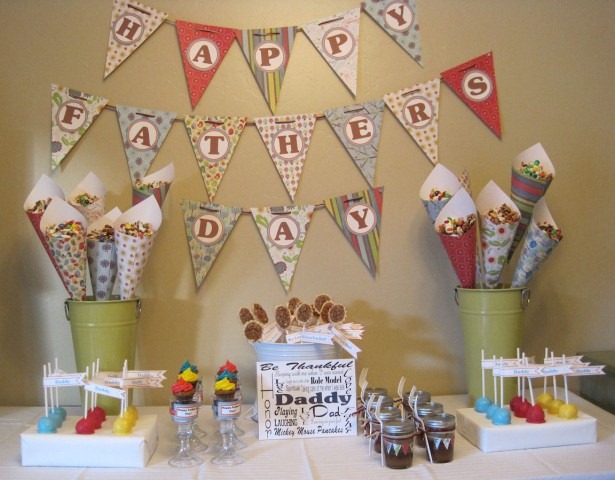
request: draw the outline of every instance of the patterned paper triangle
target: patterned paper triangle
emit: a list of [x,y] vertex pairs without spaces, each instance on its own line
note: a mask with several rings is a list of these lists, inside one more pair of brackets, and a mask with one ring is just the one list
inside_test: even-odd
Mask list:
[[419,20],[416,4],[413,0],[395,0],[385,5],[381,0],[364,0],[363,5],[364,9],[376,22],[381,27],[421,66],[423,65]]
[[389,108],[433,164],[438,164],[438,136],[440,79],[434,79],[427,82],[384,95],[384,99]]
[[383,193],[384,187],[377,188],[325,200],[325,207],[372,275],[376,275],[379,258],[380,228],[383,203]]
[[118,105],[116,108],[119,125],[123,141],[124,148],[133,185],[146,175],[174,122],[176,117],[176,113]]
[[104,76],[106,78],[141,45],[146,41],[167,18],[167,14],[133,0],[127,2],[123,0],[114,0],[111,21]]
[[371,102],[326,110],[325,115],[329,123],[348,152],[370,186],[373,188],[378,156],[378,150],[384,107],[384,99]]
[[188,200],[182,200],[181,204],[184,218],[186,234],[191,256],[196,283],[198,288],[211,268],[218,254],[224,245],[242,212],[242,208]]
[[275,111],[296,33],[296,26],[292,27],[284,27],[260,29],[237,30],[236,35],[257,82],[273,114]]
[[298,114],[285,116],[254,118],[255,124],[267,148],[279,174],[292,200],[294,200],[316,120],[316,114]]
[[210,201],[213,201],[235,148],[244,129],[247,121],[246,117],[191,116],[185,116],[184,121],[208,195]]
[[52,84],[51,97],[51,165],[52,170],[56,169],[73,147],[82,137],[96,119],[107,103],[107,99],[64,87]]
[[441,73],[441,77],[445,82],[466,105],[500,138],[502,136],[495,74],[492,51]]
[[301,206],[273,207],[252,208],[251,212],[278,275],[286,291],[289,291],[295,270],[313,213],[314,205],[305,205]]
[[192,107],[194,109],[223,61],[236,36],[234,29],[200,24],[177,20],[176,27],[184,69]]
[[302,29],[314,45],[351,92],[355,96],[357,92],[357,75],[359,40],[360,13],[361,9],[357,8],[310,23],[303,25]]

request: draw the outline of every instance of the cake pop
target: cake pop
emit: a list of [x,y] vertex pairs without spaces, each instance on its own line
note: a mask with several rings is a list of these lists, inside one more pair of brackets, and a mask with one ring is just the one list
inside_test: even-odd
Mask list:
[[529,407],[526,413],[526,422],[536,424],[545,423],[545,415],[544,411],[540,405],[536,404]]
[[115,419],[112,429],[112,432],[117,435],[126,435],[131,433],[132,427],[131,420],[122,416]]
[[93,416],[90,417],[82,418],[77,423],[75,427],[76,433],[82,435],[87,435],[94,434],[96,429]]
[[560,407],[565,403],[561,400],[559,399],[553,399],[549,405],[547,410],[549,414],[554,415],[559,415],[559,411]]
[[57,429],[56,424],[50,417],[42,417],[38,420],[37,429],[38,433],[46,434],[57,433]]
[[553,396],[548,392],[544,392],[537,396],[536,403],[539,405],[544,409],[547,409],[550,404],[553,400]]
[[[504,383],[502,377],[500,377],[500,407],[495,410],[492,414],[492,423],[495,425],[509,425],[511,422],[511,414],[509,410],[503,406],[503,397],[504,393],[503,388]],[[503,360],[501,356],[500,363],[500,369],[503,365]]]
[[558,416],[561,418],[566,419],[572,419],[577,418],[578,413],[578,409],[575,405],[567,403],[563,403],[560,407],[558,412]]

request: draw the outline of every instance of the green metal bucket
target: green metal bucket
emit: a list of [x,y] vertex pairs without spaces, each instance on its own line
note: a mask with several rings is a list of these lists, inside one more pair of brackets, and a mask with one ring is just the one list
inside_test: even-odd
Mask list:
[[[459,307],[464,341],[465,367],[468,391],[472,406],[476,398],[483,396],[482,387],[481,354],[484,350],[485,359],[500,358],[516,358],[523,339],[524,321],[524,312],[530,298],[530,291],[525,288],[479,289],[468,289],[457,287],[455,291],[455,300]],[[504,402],[507,403],[517,392],[517,378],[504,378]],[[493,400],[494,394],[493,376],[491,370],[485,370],[485,396]],[[498,381],[497,394],[500,401],[500,387]]]
[[[115,295],[114,299],[102,301],[89,297],[84,301],[77,301],[70,299],[65,300],[65,316],[70,323],[77,371],[84,372],[99,360],[99,371],[121,372],[125,359],[129,369],[134,369],[136,346],[137,323],[141,313],[141,302],[140,298],[121,300]],[[107,415],[118,415],[121,401],[115,398],[97,395],[97,404],[106,410]]]

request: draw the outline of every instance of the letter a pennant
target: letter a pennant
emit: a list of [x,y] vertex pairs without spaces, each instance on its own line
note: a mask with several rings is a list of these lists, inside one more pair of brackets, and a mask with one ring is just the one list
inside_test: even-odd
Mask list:
[[348,152],[370,186],[373,187],[377,161],[382,119],[384,110],[384,100],[377,100],[372,102],[326,110],[324,113],[329,123]]
[[176,27],[192,108],[196,106],[226,55],[235,38],[235,29],[198,24],[177,20]]
[[403,89],[397,92],[385,94],[384,99],[389,108],[429,159],[434,165],[438,163],[438,136],[440,79],[434,79],[427,82]]
[[242,211],[241,207],[234,207],[188,200],[182,200],[181,204],[184,218],[186,234],[193,266],[197,288],[200,286],[235,225]]
[[289,291],[294,273],[313,213],[314,205],[305,205],[303,206],[272,207],[252,208],[251,212],[274,265],[276,271],[286,291]]
[[441,73],[441,76],[445,82],[466,105],[500,138],[502,134],[501,129],[500,116],[493,59],[493,54],[490,52]]
[[123,0],[114,0],[104,74],[104,80],[141,45],[145,42],[166,19],[167,14],[133,0],[127,2]]
[[257,82],[270,108],[271,112],[275,113],[277,102],[281,89],[296,33],[296,27],[284,27],[261,29],[236,30],[236,35]]
[[145,176],[154,160],[175,120],[176,112],[166,112],[119,105],[115,107],[122,137],[129,170],[133,185]]
[[254,118],[255,124],[267,148],[279,174],[292,200],[294,200],[316,120],[316,114],[298,114],[286,116]]
[[381,217],[383,205],[383,193],[384,187],[377,188],[325,200],[325,206],[336,223],[362,260],[372,275],[375,276],[378,267]]
[[108,99],[52,84],[51,93],[51,167],[54,171],[73,147],[82,137],[96,119],[107,103]]
[[212,203],[227,168],[234,150],[247,122],[247,117],[190,116],[185,116],[184,121],[209,198]]
[[314,45],[351,92],[356,96],[357,86],[357,73],[359,38],[360,13],[361,8],[357,8],[311,23],[303,25],[302,29]]

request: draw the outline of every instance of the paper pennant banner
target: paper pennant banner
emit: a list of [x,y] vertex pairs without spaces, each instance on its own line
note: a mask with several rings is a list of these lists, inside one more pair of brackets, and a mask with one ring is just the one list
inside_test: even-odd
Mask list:
[[434,79],[427,82],[384,95],[384,100],[392,112],[433,164],[438,163],[438,134],[440,79]]
[[114,0],[111,21],[104,76],[106,78],[141,45],[142,45],[167,18],[167,14],[133,0],[127,2],[123,0]]
[[305,205],[303,206],[274,207],[252,208],[251,212],[266,247],[282,284],[288,293],[295,270],[313,213],[314,205]]
[[296,33],[296,27],[285,27],[261,29],[237,30],[236,35],[257,82],[270,108],[271,112],[275,113],[278,100]]
[[502,136],[495,74],[492,51],[441,73],[441,77],[445,82],[468,107],[500,138]]
[[118,105],[116,108],[119,125],[122,137],[130,174],[133,186],[140,179],[146,175],[153,161],[173,124],[176,117],[176,113]]
[[230,161],[235,148],[244,129],[247,121],[246,117],[191,116],[185,116],[184,121],[208,195],[209,200],[213,202],[219,186]]
[[175,171],[174,164],[170,163],[165,167],[157,171],[138,180],[133,186],[132,205],[134,206],[150,196],[154,197],[161,208],[175,177]]
[[380,228],[383,203],[383,193],[384,187],[377,188],[325,200],[325,207],[372,275],[376,275],[379,258]]
[[267,148],[279,174],[292,200],[294,200],[316,120],[316,114],[298,114],[286,116],[254,118],[254,122]]
[[361,9],[357,8],[310,23],[303,25],[302,30],[351,92],[355,96],[357,92],[357,75],[359,40],[360,13]]
[[52,84],[51,95],[51,166],[52,170],[56,169],[73,147],[82,137],[98,116],[108,101],[107,99],[64,87]]
[[326,110],[324,113],[331,126],[370,186],[373,188],[377,161],[382,119],[384,110],[384,100],[378,100],[361,104]]
[[236,36],[234,29],[193,23],[177,20],[175,22],[191,104],[194,109],[223,61]]
[[394,0],[385,5],[381,0],[364,0],[363,5],[364,9],[376,22],[381,27],[420,65],[423,66],[419,21],[416,3],[412,0]]
[[188,200],[182,200],[181,204],[182,208],[187,239],[190,251],[197,288],[200,286],[213,264],[218,254],[224,245],[242,212],[242,208]]

